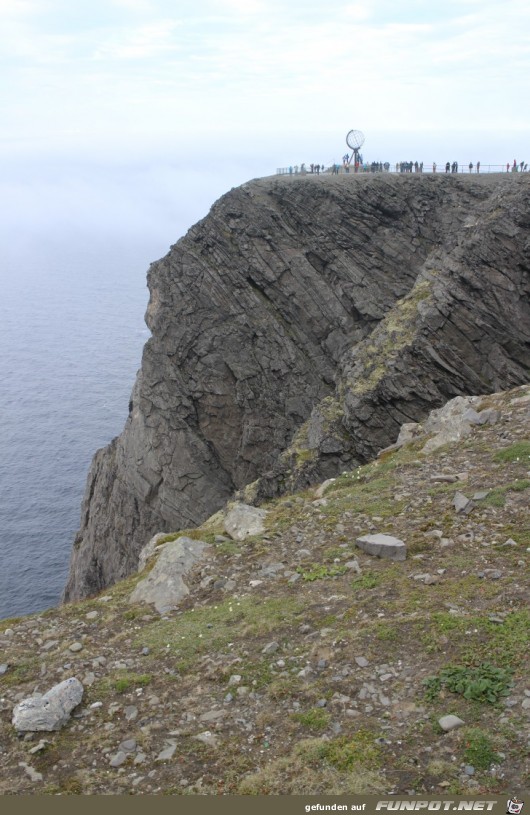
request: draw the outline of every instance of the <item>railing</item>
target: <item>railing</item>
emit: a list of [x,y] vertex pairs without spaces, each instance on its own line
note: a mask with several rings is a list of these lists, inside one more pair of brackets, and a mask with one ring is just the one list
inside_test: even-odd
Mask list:
[[455,174],[510,173],[528,172],[528,164],[519,165],[507,164],[502,165],[480,164],[478,168],[474,163],[470,170],[469,164],[458,164],[456,170],[451,169],[447,170],[445,164],[424,165],[416,170],[414,163],[411,169],[401,169],[402,162],[394,165],[390,164],[387,169],[376,168],[366,164],[357,168],[353,166],[333,165],[313,171],[305,165],[294,165],[290,167],[276,169],[276,174],[282,175],[353,174],[383,173],[402,174],[420,174],[424,173],[449,174]]

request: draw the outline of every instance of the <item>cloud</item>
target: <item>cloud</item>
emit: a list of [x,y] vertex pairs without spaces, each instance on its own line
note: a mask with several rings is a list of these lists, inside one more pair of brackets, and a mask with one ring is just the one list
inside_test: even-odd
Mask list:
[[124,60],[153,58],[168,54],[177,48],[177,44],[174,39],[174,34],[179,25],[177,20],[167,19],[154,22],[116,33],[100,44],[94,52],[94,59],[101,60]]

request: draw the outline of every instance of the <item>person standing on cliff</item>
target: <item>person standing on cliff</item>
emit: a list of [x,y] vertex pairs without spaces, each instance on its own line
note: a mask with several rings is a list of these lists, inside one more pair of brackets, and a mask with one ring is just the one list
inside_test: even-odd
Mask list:
[[473,164],[471,161],[469,164],[469,172],[471,173],[473,169]]
[[480,161],[478,161],[476,165],[476,172],[479,173],[480,171]]

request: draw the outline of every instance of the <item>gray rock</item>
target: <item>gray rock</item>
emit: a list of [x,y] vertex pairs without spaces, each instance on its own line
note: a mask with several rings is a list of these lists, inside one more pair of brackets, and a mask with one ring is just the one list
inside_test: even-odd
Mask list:
[[279,643],[275,641],[268,643],[262,650],[263,655],[264,654],[270,654],[274,653],[279,650]]
[[454,714],[449,714],[442,717],[438,720],[439,725],[444,731],[448,732],[459,727],[463,726],[465,722]]
[[[200,715],[199,720],[202,722],[213,722],[220,721],[225,718],[228,714],[227,710],[221,709],[213,709]],[[240,689],[238,687],[238,692]]]
[[468,498],[461,491],[457,491],[454,496],[453,501],[453,505],[457,513],[461,513],[468,514],[472,510],[474,505],[472,500]]
[[171,760],[176,750],[176,742],[172,741],[168,741],[166,746],[158,755],[156,759],[158,761],[166,761]]
[[122,751],[118,751],[115,755],[111,757],[110,762],[109,761],[111,767],[116,768],[120,767],[127,759],[126,753]]
[[25,762],[19,762],[19,766],[22,767],[32,782],[41,782],[43,779],[43,775]]
[[139,582],[129,597],[129,603],[152,603],[160,614],[164,614],[176,607],[181,600],[189,594],[189,589],[183,579],[190,571],[212,548],[208,543],[184,537],[180,537],[176,540],[165,545],[152,570],[148,573],[147,577]]
[[132,706],[126,706],[124,709],[124,714],[126,718],[127,721],[132,721],[136,719],[138,715],[138,708],[135,706],[130,705]]
[[75,642],[69,646],[69,650],[74,653],[79,652],[84,649],[83,648],[83,644],[79,642]]
[[82,700],[84,690],[82,684],[76,678],[72,677],[58,684],[41,696],[37,695],[26,698],[16,705],[13,711],[12,724],[18,732],[35,731],[49,731],[58,730],[68,722],[71,712]]
[[363,536],[356,539],[356,545],[368,554],[374,556],[395,561],[402,561],[406,559],[407,550],[404,542],[392,536],[379,533],[377,534]]
[[361,568],[357,560],[355,559],[353,560],[347,561],[344,565],[346,566],[345,567],[360,575],[362,572]]
[[224,520],[224,526],[225,530],[230,537],[235,540],[241,541],[252,535],[257,535],[262,533],[265,529],[264,522],[267,515],[266,511],[240,502],[236,502],[230,505]]
[[216,748],[218,745],[218,737],[210,731],[205,731],[196,735],[194,738],[210,747]]
[[369,665],[369,661],[365,658],[361,656],[359,657],[355,657],[355,661],[358,666],[362,668],[364,668],[368,666]]
[[314,498],[319,499],[323,498],[326,489],[337,480],[334,478],[329,478],[324,481],[314,492]]
[[0,675],[2,675],[6,673],[8,669],[9,666],[8,663],[2,663],[4,664],[0,664]]

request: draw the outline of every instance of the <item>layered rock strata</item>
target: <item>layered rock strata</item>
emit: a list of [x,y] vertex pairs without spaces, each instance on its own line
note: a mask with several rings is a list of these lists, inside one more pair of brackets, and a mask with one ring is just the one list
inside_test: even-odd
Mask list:
[[291,487],[299,487],[333,475],[395,442],[402,423],[420,421],[430,409],[459,394],[493,392],[527,381],[530,369],[530,187],[526,176],[351,176],[281,177],[250,182],[228,193],[148,272],[150,299],[146,319],[152,335],[145,348],[124,432],[93,459],[64,599],[73,599],[92,594],[136,569],[140,550],[154,532],[195,527],[236,493],[253,504]]

